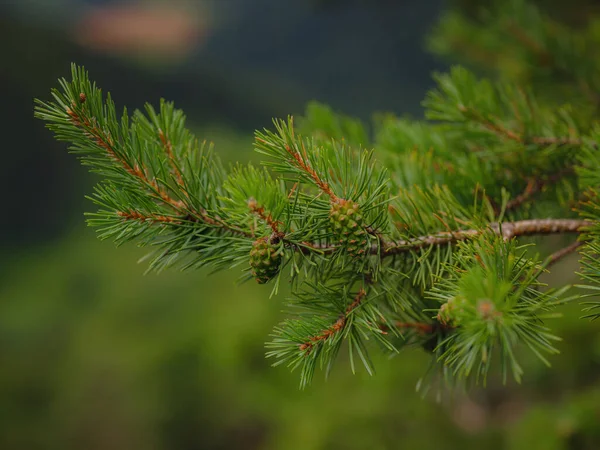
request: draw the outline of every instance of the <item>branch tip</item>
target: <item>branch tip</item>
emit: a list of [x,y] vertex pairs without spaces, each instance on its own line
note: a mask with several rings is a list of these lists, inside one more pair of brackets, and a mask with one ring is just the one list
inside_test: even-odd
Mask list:
[[366,295],[366,290],[362,287],[356,295],[352,303],[348,306],[343,314],[329,327],[318,334],[311,337],[305,342],[298,345],[300,352],[304,352],[305,356],[308,356],[316,343],[324,341],[328,339],[343,330],[346,325],[348,316],[356,309],[358,308]]

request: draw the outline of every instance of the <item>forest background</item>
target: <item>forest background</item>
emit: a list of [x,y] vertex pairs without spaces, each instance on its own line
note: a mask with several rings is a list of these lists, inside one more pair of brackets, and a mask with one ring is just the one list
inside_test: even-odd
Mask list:
[[[416,350],[397,359],[377,361],[377,376],[351,375],[342,360],[327,383],[320,376],[306,391],[297,390],[297,376],[282,368],[272,369],[262,347],[273,325],[281,319],[281,303],[268,297],[268,289],[251,283],[236,285],[237,273],[216,274],[168,272],[143,276],[144,266],[135,263],[144,252],[129,245],[119,249],[98,242],[92,230],[85,227],[82,215],[90,206],[83,196],[95,182],[33,116],[33,97],[45,98],[58,77],[68,75],[70,61],[85,65],[99,85],[113,93],[119,104],[134,108],[164,96],[185,111],[196,134],[213,142],[225,161],[257,159],[252,150],[252,130],[270,125],[272,118],[302,113],[308,101],[315,99],[365,121],[381,110],[421,118],[420,102],[432,84],[431,72],[446,70],[452,61],[427,51],[427,37],[446,11],[455,7],[472,16],[485,1],[308,1],[242,0],[182,2],[136,2],[87,0],[16,0],[0,4],[0,113],[3,159],[0,169],[0,192],[4,192],[0,230],[0,449],[39,449],[376,449],[399,448],[440,449],[600,449],[600,324],[578,320],[576,304],[557,325],[564,340],[550,370],[532,359],[522,384],[494,385],[439,402],[415,393],[415,384],[427,362],[427,356]],[[576,27],[600,12],[593,1],[539,2],[544,11]],[[576,256],[565,260],[564,282],[571,282]]]

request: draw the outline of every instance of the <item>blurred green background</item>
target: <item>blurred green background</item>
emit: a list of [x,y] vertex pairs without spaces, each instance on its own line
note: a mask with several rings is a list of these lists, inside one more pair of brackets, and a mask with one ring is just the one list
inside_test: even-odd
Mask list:
[[[187,112],[190,126],[201,137],[214,141],[218,153],[227,161],[256,159],[252,152],[252,130],[269,126],[271,118],[301,113],[307,101],[315,99],[332,105],[337,110],[366,119],[376,110],[421,116],[420,101],[431,84],[430,73],[447,65],[424,51],[425,36],[449,3],[440,1],[215,0],[193,1],[11,0],[0,3],[0,107],[3,159],[0,169],[0,192],[4,192],[0,228],[0,450],[55,449],[439,449],[600,449],[600,325],[579,320],[580,306],[565,307],[565,318],[554,325],[564,340],[550,370],[525,355],[525,383],[504,385],[492,378],[487,388],[445,397],[439,402],[414,392],[416,382],[426,369],[429,357],[416,349],[391,360],[377,360],[378,375],[352,374],[342,357],[328,382],[319,377],[310,389],[298,391],[298,376],[282,368],[271,368],[262,348],[273,326],[281,319],[282,297],[269,299],[269,287],[235,283],[238,273],[169,272],[144,276],[143,250],[100,243],[85,225],[82,213],[92,207],[83,197],[96,182],[33,117],[33,97],[47,98],[58,77],[68,75],[70,61],[85,65],[94,80],[121,105],[136,108],[165,96]],[[571,282],[577,257],[565,260],[563,282]],[[453,3],[468,11],[479,2],[461,1]]]

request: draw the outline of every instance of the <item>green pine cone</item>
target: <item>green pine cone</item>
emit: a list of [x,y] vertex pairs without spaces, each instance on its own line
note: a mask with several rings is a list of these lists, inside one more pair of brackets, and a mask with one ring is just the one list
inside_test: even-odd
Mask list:
[[339,200],[331,204],[330,217],[330,222],[336,236],[338,243],[342,245],[351,256],[358,256],[364,253],[367,242],[367,234],[364,228],[364,219],[361,213],[359,204],[350,200]]
[[268,242],[268,238],[260,238],[253,243],[253,246],[250,252],[250,261],[251,271],[257,282],[260,284],[266,283],[278,273],[282,259],[281,254],[277,252],[277,248]]

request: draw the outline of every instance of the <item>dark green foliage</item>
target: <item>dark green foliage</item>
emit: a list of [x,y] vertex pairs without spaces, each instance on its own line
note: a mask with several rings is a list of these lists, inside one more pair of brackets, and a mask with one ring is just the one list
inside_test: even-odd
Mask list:
[[[468,18],[464,15],[454,11],[446,13],[429,40],[429,47],[433,52],[497,72],[502,76],[519,84],[526,83],[546,98],[561,102],[565,100],[572,104],[582,103],[583,108],[588,114],[598,100],[600,60],[596,52],[600,41],[597,16],[591,16],[586,23],[577,27],[569,27],[550,18],[531,3],[524,0],[497,0],[477,10],[473,16]],[[575,6],[567,9],[577,10]]]

